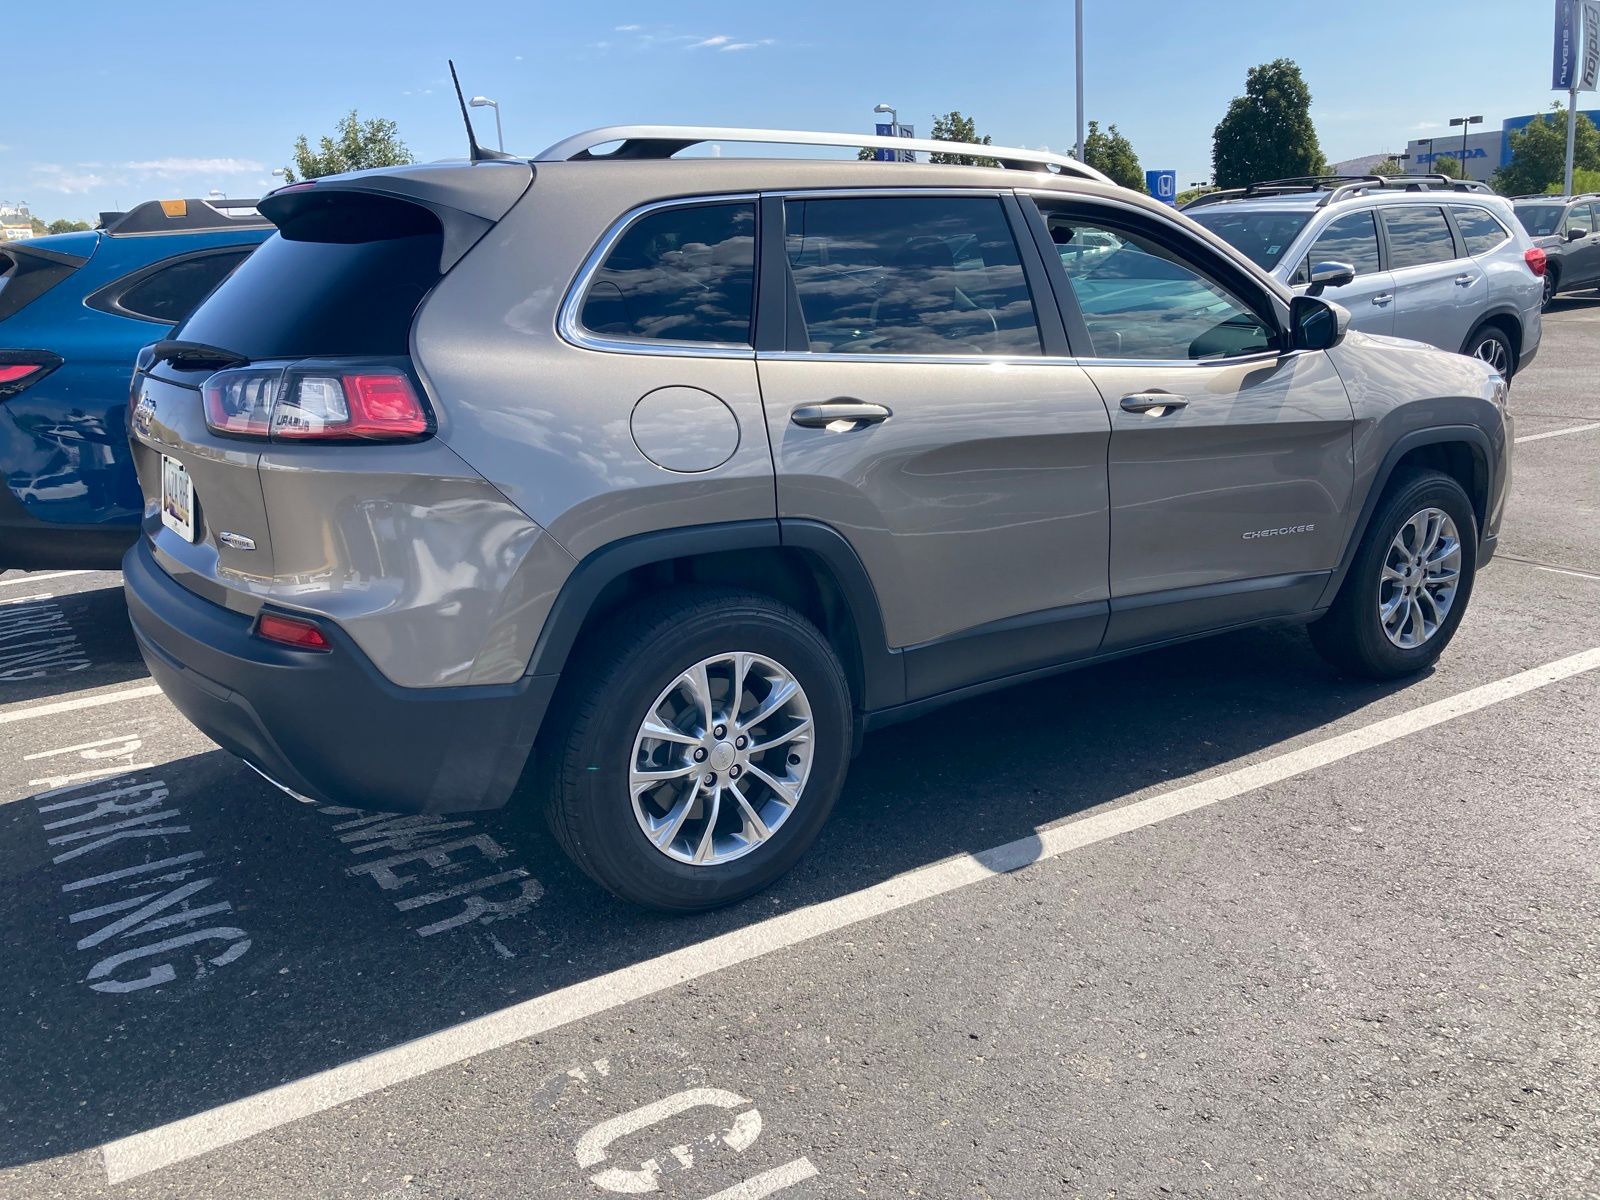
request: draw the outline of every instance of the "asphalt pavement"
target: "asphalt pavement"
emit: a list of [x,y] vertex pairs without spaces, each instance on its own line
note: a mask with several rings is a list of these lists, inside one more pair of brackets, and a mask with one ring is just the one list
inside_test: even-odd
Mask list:
[[742,906],[687,920],[644,914],[606,896],[571,869],[536,822],[508,815],[404,819],[293,803],[206,740],[152,688],[132,641],[115,573],[8,573],[0,588],[0,1197],[591,1197],[647,1193],[675,1200],[837,1197],[1600,1197],[1600,298],[1558,302],[1539,359],[1512,387],[1518,441],[1510,516],[1456,640],[1434,671],[1395,687],[1337,678],[1293,627],[1229,634],[973,700],[869,737],[823,838],[790,878]]

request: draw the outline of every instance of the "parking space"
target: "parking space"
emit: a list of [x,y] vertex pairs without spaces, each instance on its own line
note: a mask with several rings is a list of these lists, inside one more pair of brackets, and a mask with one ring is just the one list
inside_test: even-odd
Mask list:
[[292,803],[193,730],[151,687],[127,629],[115,573],[0,576],[0,1019],[8,1030],[0,1092],[0,1196],[598,1196],[650,1192],[692,1200],[817,1196],[1392,1195],[1593,1196],[1600,1003],[1594,984],[1600,911],[1600,399],[1600,299],[1558,301],[1538,361],[1512,388],[1520,446],[1500,558],[1481,576],[1462,632],[1435,672],[1398,687],[1336,679],[1293,628],[1232,634],[976,699],[870,737],[819,845],[778,887],[728,911],[682,920],[643,914],[603,894],[570,868],[535,821],[521,816],[397,817]]

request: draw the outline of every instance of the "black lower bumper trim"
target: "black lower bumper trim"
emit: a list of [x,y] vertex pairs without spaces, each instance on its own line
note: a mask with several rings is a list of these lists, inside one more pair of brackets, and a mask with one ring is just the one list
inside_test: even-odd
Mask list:
[[170,700],[200,730],[288,791],[313,800],[387,811],[450,812],[499,808],[514,794],[555,687],[556,676],[528,676],[514,684],[435,688],[403,688],[386,679],[342,629],[328,621],[321,627],[335,646],[331,652],[308,652],[274,644],[252,635],[252,619],[192,594],[160,569],[142,540],[128,552],[122,566],[129,613],[145,663]]

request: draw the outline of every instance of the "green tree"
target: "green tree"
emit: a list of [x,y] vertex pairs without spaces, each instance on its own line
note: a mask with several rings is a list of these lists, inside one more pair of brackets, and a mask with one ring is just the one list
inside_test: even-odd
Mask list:
[[[1492,184],[1503,196],[1540,193],[1554,185],[1558,190],[1564,181],[1564,166],[1567,119],[1566,107],[1556,102],[1548,114],[1537,117],[1522,129],[1512,132],[1509,138],[1511,160],[1495,172]],[[1576,124],[1574,170],[1600,170],[1600,132],[1589,118],[1579,114]]]
[[1435,157],[1429,168],[1430,173],[1440,174],[1452,179],[1466,179],[1466,173],[1460,161],[1454,156],[1442,153]]
[[[960,142],[984,145],[992,144],[989,135],[978,136],[974,121],[957,110],[953,110],[943,115],[934,115],[930,137],[934,140]],[[998,166],[998,161],[992,158],[935,152],[929,155],[929,162],[961,165]]]
[[1248,70],[1244,96],[1235,97],[1214,132],[1213,179],[1218,188],[1242,186],[1259,180],[1321,174],[1327,169],[1310,116],[1311,93],[1294,61],[1281,58]]
[[[1600,193],[1600,170],[1582,170],[1574,168],[1573,194]],[[1559,194],[1563,185],[1559,182],[1548,185],[1547,192],[1554,194]]]
[[88,231],[91,227],[87,222],[58,219],[48,224],[47,229],[49,234],[57,234],[82,231]]
[[337,125],[334,137],[321,136],[317,150],[313,151],[304,135],[297,138],[294,150],[294,166],[285,168],[285,182],[377,167],[409,164],[416,161],[405,143],[399,138],[395,122],[378,117],[362,122],[353,108]]
[[1084,160],[1086,164],[1101,171],[1121,186],[1143,192],[1146,188],[1143,170],[1131,144],[1114,123],[1102,131],[1097,121],[1090,120],[1084,146]]
[[1175,206],[1181,209],[1192,200],[1213,190],[1211,186],[1200,186],[1180,191],[1175,198]]
[[1405,168],[1396,157],[1392,156],[1370,167],[1369,173],[1381,176],[1393,176],[1405,173]]
[[30,216],[30,223],[32,235],[36,237],[43,236],[49,231],[46,223],[37,217]]

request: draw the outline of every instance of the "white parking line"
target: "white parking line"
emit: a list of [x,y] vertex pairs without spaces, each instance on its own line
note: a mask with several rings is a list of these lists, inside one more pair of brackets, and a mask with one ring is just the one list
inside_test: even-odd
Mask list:
[[0,708],[0,725],[24,720],[51,716],[70,711],[159,695],[160,689],[158,685],[150,684],[129,688],[88,694],[69,700],[30,704],[25,702]]
[[23,596],[0,599],[0,605],[10,605],[23,604],[53,598],[53,593],[46,592]]
[[1597,422],[1514,438],[1514,443],[1518,444],[1600,429],[1600,422]]
[[1539,565],[1535,564],[1537,569],[1548,572],[1571,576],[1588,580],[1600,581],[1600,574],[1595,574],[1572,570]]
[[65,571],[37,573],[27,573],[11,579],[0,579],[0,587],[39,583],[48,580],[92,573],[84,570]]
[[115,1184],[175,1164],[491,1051],[856,924],[1086,846],[1236,797],[1600,667],[1600,648],[1593,648],[1267,759],[975,854],[935,863],[842,897],[774,917],[549,993],[291,1082],[101,1146],[108,1182]]

